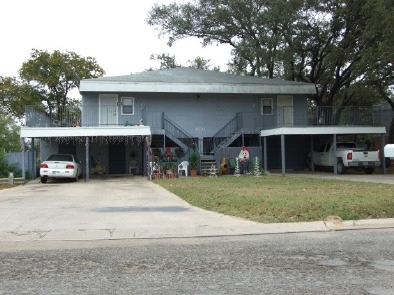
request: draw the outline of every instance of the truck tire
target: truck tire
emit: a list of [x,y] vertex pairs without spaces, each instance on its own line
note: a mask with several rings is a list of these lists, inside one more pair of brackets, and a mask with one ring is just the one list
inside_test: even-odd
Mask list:
[[47,183],[47,178],[45,177],[41,177],[41,183],[44,183],[42,184]]
[[365,173],[368,174],[373,174],[374,172],[374,168],[364,168]]
[[337,172],[338,174],[342,174],[346,173],[346,169],[344,165],[342,160],[340,159],[338,159],[337,164]]

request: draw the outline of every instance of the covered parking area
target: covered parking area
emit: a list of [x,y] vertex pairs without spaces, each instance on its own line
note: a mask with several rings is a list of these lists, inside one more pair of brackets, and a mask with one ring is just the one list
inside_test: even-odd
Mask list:
[[70,140],[77,141],[83,146],[84,154],[84,161],[85,181],[89,180],[91,167],[90,162],[91,157],[90,154],[90,145],[93,138],[100,138],[106,141],[110,139],[116,138],[120,140],[134,138],[138,138],[141,142],[144,138],[144,144],[150,144],[151,131],[149,126],[138,126],[127,126],[105,127],[38,127],[31,128],[25,127],[21,128],[20,136],[21,140],[22,162],[22,178],[26,180],[26,172],[24,166],[25,140],[29,138],[33,141],[31,145],[34,150],[34,139],[56,139],[57,141]]
[[[385,126],[373,127],[349,126],[340,127],[338,126],[320,126],[318,127],[284,127],[266,130],[261,130],[260,135],[263,140],[263,157],[264,169],[268,171],[267,153],[269,149],[276,147],[267,146],[267,137],[274,136],[280,137],[281,167],[281,173],[284,177],[286,173],[286,149],[285,140],[286,136],[310,136],[310,151],[313,152],[314,146],[314,140],[315,136],[328,135],[332,136],[332,140],[334,147],[335,159],[336,157],[336,144],[338,135],[349,135],[370,134],[381,137],[381,146],[384,147],[386,130]],[[386,174],[386,167],[384,149],[380,150],[382,160],[383,174]],[[337,167],[338,166],[334,165],[334,174],[338,174]],[[293,167],[287,167],[291,169]]]

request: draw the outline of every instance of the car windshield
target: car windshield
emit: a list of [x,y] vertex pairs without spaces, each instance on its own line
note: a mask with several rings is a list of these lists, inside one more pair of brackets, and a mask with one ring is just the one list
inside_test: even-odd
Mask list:
[[62,161],[71,162],[73,161],[73,157],[70,155],[52,155],[46,160],[49,161]]

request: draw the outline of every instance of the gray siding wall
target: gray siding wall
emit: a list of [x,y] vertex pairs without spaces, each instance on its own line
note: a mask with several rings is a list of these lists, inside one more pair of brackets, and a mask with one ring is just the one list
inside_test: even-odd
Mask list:
[[[261,98],[273,98],[274,106],[274,110],[277,106],[276,101],[276,95],[234,94],[203,94],[149,93],[118,93],[118,102],[123,97],[134,97],[134,115],[121,115],[120,106],[118,107],[119,121],[119,125],[124,125],[126,121],[132,124],[136,124],[143,117],[143,110],[145,110],[147,115],[144,124],[152,127],[153,133],[155,129],[161,129],[161,119],[163,113],[178,125],[194,137],[202,138],[205,137],[211,137],[224,126],[240,112],[243,112],[243,127],[246,133],[258,133],[260,129],[254,126],[271,125],[277,123],[277,115],[275,110],[272,115],[261,115]],[[294,112],[294,123],[297,125],[306,125],[307,120],[306,111],[306,100],[305,96],[293,96]],[[89,121],[98,123],[99,93],[84,93],[82,98],[83,110],[84,115],[88,108],[97,109],[96,118],[90,116],[89,120],[83,116],[82,124]]]

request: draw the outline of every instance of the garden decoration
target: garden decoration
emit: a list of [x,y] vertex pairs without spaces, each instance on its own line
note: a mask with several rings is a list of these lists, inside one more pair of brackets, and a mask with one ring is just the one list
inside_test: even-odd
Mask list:
[[259,162],[259,158],[257,157],[255,157],[255,161],[252,169],[252,174],[256,177],[260,177],[262,175]]
[[209,170],[209,177],[217,177],[217,169],[215,165],[213,164],[212,164],[210,169]]
[[250,149],[247,147],[243,146],[241,150],[239,155],[239,159],[241,166],[242,169],[241,169],[244,174],[246,174],[250,171],[248,171],[250,153]]
[[222,174],[226,174],[228,170],[228,166],[226,161],[226,157],[224,155],[221,160],[220,168],[222,173]]
[[239,177],[240,175],[240,171],[239,166],[238,157],[235,158],[236,162],[236,165],[234,173],[234,176]]
[[165,159],[172,159],[173,156],[171,152],[171,147],[167,147],[165,148],[166,150],[163,156]]

